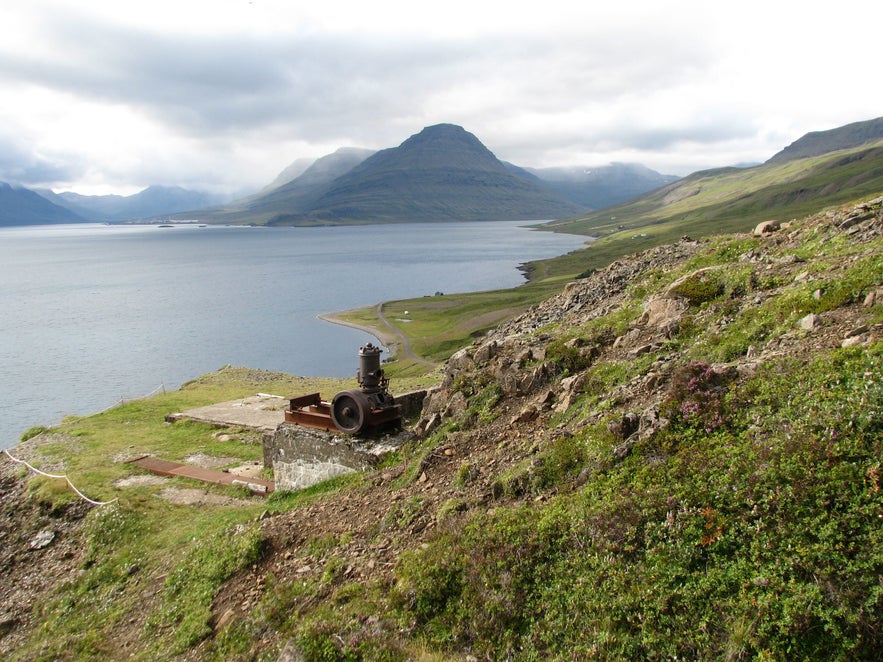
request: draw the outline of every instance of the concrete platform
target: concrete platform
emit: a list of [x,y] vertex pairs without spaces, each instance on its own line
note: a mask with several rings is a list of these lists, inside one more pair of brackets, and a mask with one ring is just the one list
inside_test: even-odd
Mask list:
[[246,398],[206,406],[167,415],[166,420],[170,422],[175,422],[181,420],[191,420],[223,427],[241,427],[264,431],[272,431],[284,421],[284,411],[288,404],[288,398],[266,394],[258,394]]

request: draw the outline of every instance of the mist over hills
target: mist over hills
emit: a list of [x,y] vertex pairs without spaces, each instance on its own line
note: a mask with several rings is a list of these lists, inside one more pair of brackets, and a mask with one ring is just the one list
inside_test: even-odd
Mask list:
[[316,159],[298,159],[283,170],[272,183],[263,189],[258,195],[263,195],[282,188],[307,191],[324,185],[347,172],[370,156],[374,154],[376,150],[356,147],[341,147],[332,153]]
[[591,168],[578,166],[535,169],[529,168],[524,169],[539,178],[545,186],[567,199],[591,209],[599,209],[619,203],[678,180],[678,176],[661,174],[645,166],[634,163],[613,163],[609,165]]
[[129,196],[112,195],[88,196],[70,192],[56,193],[47,190],[37,191],[40,195],[57,205],[68,209],[85,221],[98,222],[116,222],[151,218],[204,208],[221,202],[221,197],[202,192],[185,189],[181,187],[151,186],[136,194]]
[[308,164],[299,175],[291,176],[300,160],[287,167],[274,182],[260,193],[247,199],[248,203],[243,208],[257,213],[265,212],[276,215],[280,207],[299,208],[311,206],[330,183],[351,170],[376,152],[374,150],[352,147],[343,147],[330,154],[315,160]]
[[[296,179],[264,195],[255,196],[236,209],[228,209],[222,219],[227,222],[285,225],[450,220],[557,219],[556,228],[595,234],[597,230],[608,231],[602,220],[612,215],[597,210],[616,209],[615,218],[630,217],[637,208],[643,215],[633,223],[616,222],[614,226],[660,224],[686,207],[689,218],[700,225],[708,222],[735,223],[746,210],[754,215],[777,209],[788,209],[791,202],[808,197],[790,189],[795,178],[793,166],[787,173],[775,170],[778,164],[855,148],[883,138],[883,120],[872,120],[816,134],[808,134],[763,164],[746,167],[730,167],[695,173],[684,178],[661,174],[639,164],[614,163],[604,167],[526,168],[499,161],[474,135],[453,124],[430,126],[395,148],[378,151],[338,177],[310,177],[308,187]],[[849,199],[851,185],[874,177],[874,168],[864,156],[848,170],[822,167],[816,174],[818,182],[829,194],[837,190],[834,202]],[[837,185],[826,181],[831,175],[837,180],[842,174],[845,179]],[[703,206],[701,214],[693,206]]]
[[[475,136],[456,124],[440,124],[425,128],[396,147],[375,152],[345,148],[322,158],[287,183],[269,186],[258,194],[219,209],[210,210],[200,217],[210,222],[297,225],[386,222],[514,219],[537,220],[566,217],[620,201],[677,179],[636,164],[615,164],[598,168],[528,169],[500,161]],[[296,160],[276,181],[283,180],[304,166]]]

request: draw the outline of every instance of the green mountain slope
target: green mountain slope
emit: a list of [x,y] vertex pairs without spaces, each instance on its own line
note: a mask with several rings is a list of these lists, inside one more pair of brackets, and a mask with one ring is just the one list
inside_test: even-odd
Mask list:
[[775,163],[794,159],[821,155],[830,152],[859,146],[869,142],[883,139],[883,118],[876,119],[853,123],[830,130],[812,132],[805,135],[769,159],[768,163]]
[[860,146],[810,157],[771,161],[763,165],[745,169],[729,168],[698,172],[668,186],[625,203],[576,218],[552,222],[548,227],[556,230],[602,236],[620,233],[627,235],[641,230],[653,243],[675,239],[682,235],[703,236],[711,233],[746,230],[758,222],[770,219],[787,220],[828,205],[835,205],[863,198],[883,189],[883,139]]

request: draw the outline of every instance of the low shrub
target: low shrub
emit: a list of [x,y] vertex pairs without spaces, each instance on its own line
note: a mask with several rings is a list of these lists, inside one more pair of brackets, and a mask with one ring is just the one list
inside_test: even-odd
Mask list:
[[729,372],[719,372],[706,362],[694,362],[676,369],[671,379],[667,398],[663,406],[663,412],[670,420],[690,426],[698,427],[710,432],[727,423],[730,417],[724,404],[729,382],[734,378]]

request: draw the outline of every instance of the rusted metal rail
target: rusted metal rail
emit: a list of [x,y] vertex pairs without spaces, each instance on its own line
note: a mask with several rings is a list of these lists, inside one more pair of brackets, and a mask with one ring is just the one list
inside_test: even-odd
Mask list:
[[245,486],[253,492],[260,494],[267,494],[275,490],[275,482],[254,478],[238,476],[227,472],[212,470],[176,462],[164,460],[150,456],[144,456],[127,461],[127,462],[156,474],[173,477],[185,477],[209,483],[227,485],[238,485]]

